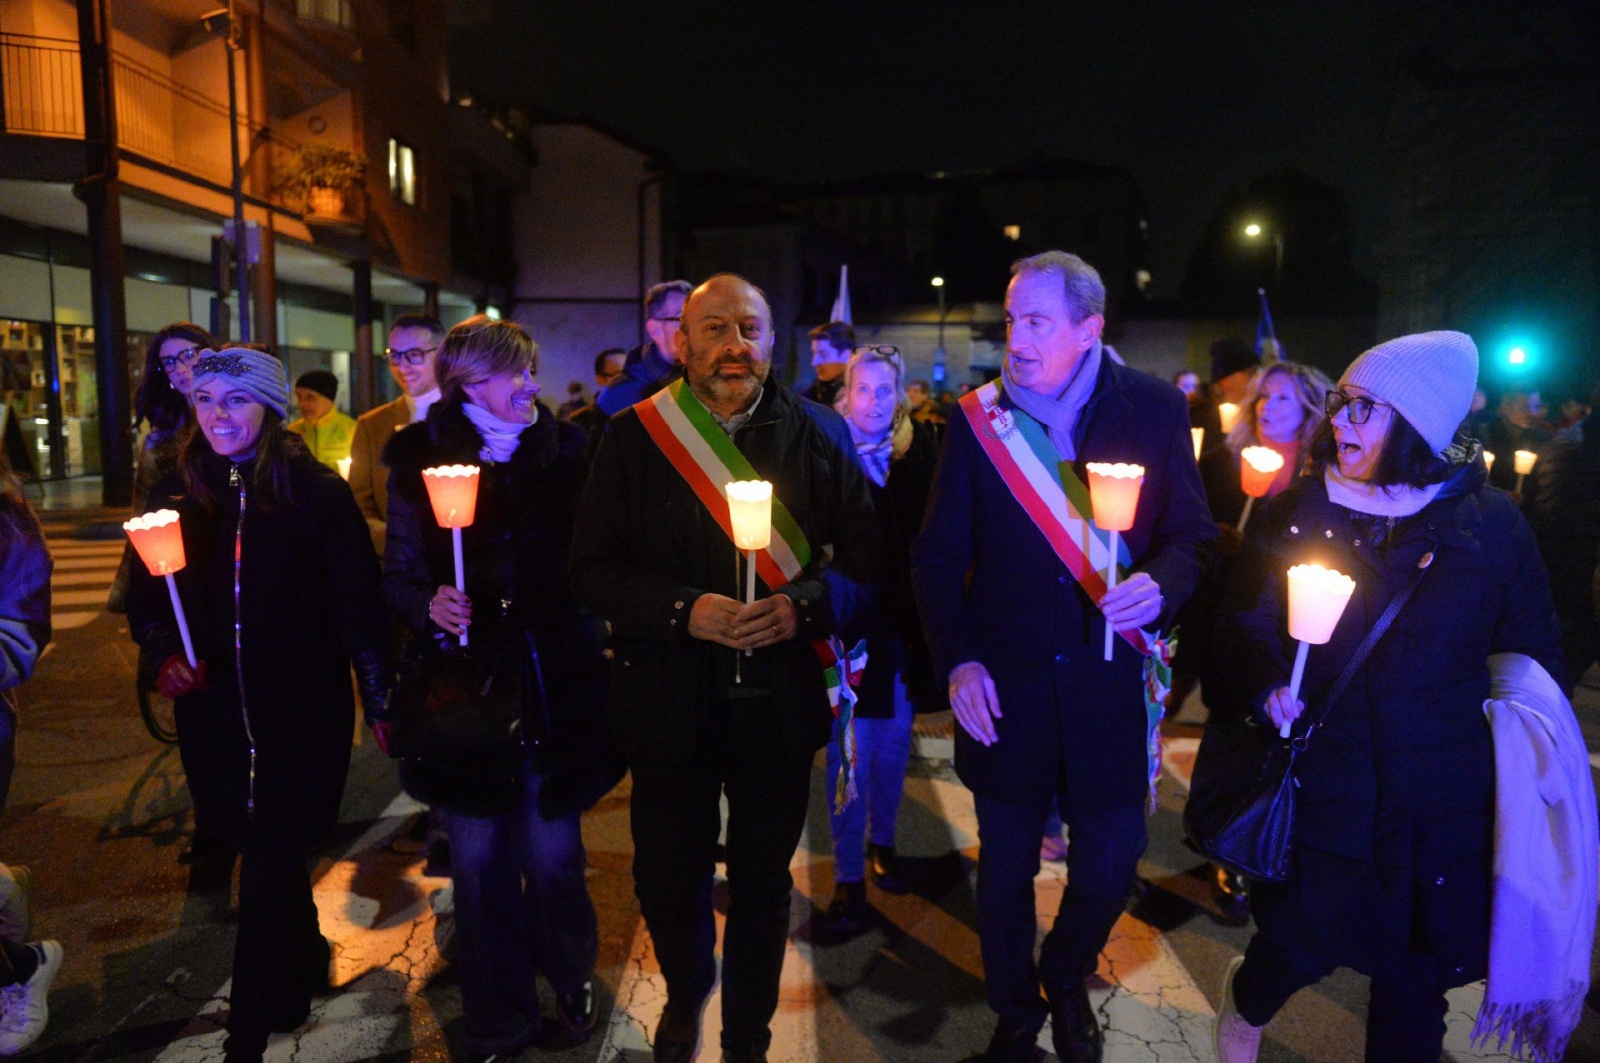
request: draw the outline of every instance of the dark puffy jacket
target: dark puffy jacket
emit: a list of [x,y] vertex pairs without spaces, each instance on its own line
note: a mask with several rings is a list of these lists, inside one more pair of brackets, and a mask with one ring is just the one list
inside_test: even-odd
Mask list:
[[[583,433],[541,405],[536,422],[523,431],[510,461],[499,465],[479,458],[483,440],[456,401],[434,404],[426,420],[403,429],[386,446],[383,459],[390,469],[389,512],[382,593],[394,614],[423,639],[441,635],[428,618],[428,603],[441,585],[454,585],[452,534],[435,522],[422,477],[424,467],[469,463],[481,467],[475,522],[462,531],[467,591],[484,631],[497,601],[509,600],[509,623],[529,636],[533,690],[525,691],[522,740],[544,780],[539,797],[546,815],[562,815],[589,808],[621,778],[622,768],[601,722],[604,680],[598,624],[583,614],[567,576],[567,561],[577,497],[586,473]],[[498,802],[498,784],[506,775],[485,765],[429,765],[402,760],[402,779],[417,797],[465,812],[482,814]],[[519,771],[524,749],[507,746],[508,772]]]
[[[1250,529],[1245,549],[1236,557],[1222,633],[1237,694],[1259,713],[1272,689],[1287,686],[1296,645],[1287,632],[1287,569],[1314,561],[1353,577],[1355,592],[1327,645],[1311,647],[1300,696],[1312,712],[1395,594],[1412,579],[1425,555],[1434,555],[1413,596],[1316,731],[1299,760],[1295,843],[1299,867],[1287,886],[1264,888],[1256,912],[1262,931],[1372,975],[1396,959],[1396,946],[1441,957],[1444,984],[1462,984],[1480,976],[1487,953],[1488,859],[1494,785],[1493,739],[1481,708],[1490,688],[1488,656],[1503,651],[1527,654],[1564,682],[1560,639],[1545,572],[1528,525],[1507,493],[1484,485],[1484,465],[1466,463],[1433,501],[1410,518],[1393,521],[1358,514],[1330,502],[1322,478],[1305,477],[1277,499],[1268,519]],[[1386,881],[1387,904],[1370,906],[1372,881]]]
[[[379,568],[365,523],[347,483],[295,443],[291,448],[289,476],[291,499],[268,507],[253,486],[254,460],[236,465],[204,448],[201,475],[215,505],[208,510],[197,501],[176,471],[156,483],[149,507],[179,511],[187,565],[175,576],[198,656],[208,667],[208,687],[176,701],[179,748],[201,829],[238,841],[245,827],[250,764],[246,717],[257,744],[254,826],[282,831],[309,845],[334,827],[348,767],[354,720],[351,671],[353,658],[386,654],[390,636],[378,590]],[[155,662],[182,650],[165,582],[136,560],[131,566],[128,605],[131,634]],[[239,649],[235,651],[235,559],[237,534]],[[241,485],[250,489],[241,521]]]

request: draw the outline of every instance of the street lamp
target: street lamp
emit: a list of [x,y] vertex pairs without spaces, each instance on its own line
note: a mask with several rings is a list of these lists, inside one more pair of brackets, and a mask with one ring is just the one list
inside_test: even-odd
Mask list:
[[945,376],[946,350],[945,345],[946,297],[944,277],[935,275],[930,281],[931,286],[935,288],[938,298],[939,313],[938,324],[938,342],[934,359],[934,375],[936,384],[942,384]]
[[[1275,291],[1281,294],[1284,247],[1282,232],[1276,224],[1270,224],[1270,232],[1275,251],[1274,284]],[[1265,227],[1257,222],[1250,222],[1243,228],[1243,233],[1246,238],[1253,240],[1258,238],[1263,234]]]

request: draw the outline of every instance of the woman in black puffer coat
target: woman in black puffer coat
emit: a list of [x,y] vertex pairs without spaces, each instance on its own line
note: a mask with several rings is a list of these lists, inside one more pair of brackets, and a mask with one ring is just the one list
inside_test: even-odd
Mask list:
[[[1345,966],[1371,976],[1366,1059],[1391,1063],[1439,1060],[1448,990],[1486,976],[1495,781],[1492,738],[1482,706],[1490,691],[1490,654],[1525,653],[1563,683],[1560,636],[1545,572],[1530,529],[1508,494],[1490,486],[1477,444],[1450,445],[1473,394],[1477,351],[1464,333],[1437,332],[1394,339],[1360,356],[1328,396],[1329,417],[1313,438],[1307,471],[1250,533],[1236,561],[1222,633],[1234,693],[1275,726],[1317,704],[1394,597],[1422,571],[1413,595],[1313,733],[1298,761],[1294,861],[1287,882],[1256,884],[1251,897],[1259,931],[1228,972],[1217,1025],[1218,1057],[1227,1063],[1255,1061],[1262,1028],[1294,992]],[[1355,593],[1326,646],[1312,646],[1299,702],[1286,689],[1295,647],[1287,632],[1287,569],[1314,561],[1353,577]]]
[[288,391],[283,368],[272,355],[246,349],[204,352],[194,367],[193,398],[199,430],[190,435],[176,470],[154,485],[148,505],[179,512],[187,565],[175,575],[200,667],[188,667],[165,583],[137,561],[131,565],[128,599],[130,629],[142,652],[159,663],[156,689],[175,701],[179,749],[195,808],[196,832],[228,841],[240,852],[239,918],[226,1049],[228,1061],[260,1060],[270,1033],[292,1031],[307,1019],[311,994],[328,989],[329,949],[319,932],[308,866],[311,851],[335,826],[349,761],[354,719],[350,674],[354,665],[368,712],[377,710],[387,694],[390,637],[379,594],[379,573],[366,526],[347,483],[313,458],[284,426]]
[[[599,624],[583,614],[568,584],[567,557],[578,495],[587,473],[584,434],[536,402],[536,345],[519,326],[478,317],[454,327],[440,346],[437,369],[442,395],[425,421],[398,432],[383,454],[390,471],[384,595],[394,614],[414,632],[407,662],[429,654],[454,654],[463,628],[480,653],[506,639],[524,655],[521,731],[506,734],[493,755],[471,761],[401,755],[401,781],[412,795],[444,811],[450,841],[467,1050],[478,1053],[514,1053],[539,1037],[541,1025],[535,974],[542,970],[556,994],[558,1019],[571,1035],[586,1036],[596,1018],[592,973],[598,946],[596,916],[587,891],[579,816],[619,781],[624,770],[603,726],[603,664]],[[466,592],[455,590],[451,534],[435,522],[422,470],[455,463],[480,467],[475,521],[463,530]]]

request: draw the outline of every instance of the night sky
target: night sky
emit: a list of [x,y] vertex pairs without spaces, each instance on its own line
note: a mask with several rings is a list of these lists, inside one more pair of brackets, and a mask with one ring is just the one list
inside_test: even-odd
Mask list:
[[498,0],[493,24],[455,30],[451,63],[457,84],[485,96],[519,98],[564,116],[592,118],[669,154],[684,172],[716,169],[795,179],[840,179],[867,174],[977,170],[1057,157],[1076,158],[1132,171],[1150,204],[1157,295],[1173,295],[1207,218],[1230,188],[1290,166],[1345,190],[1358,232],[1358,265],[1383,214],[1382,192],[1373,175],[1387,88],[1378,56],[1384,48],[1367,3],[1173,1],[1090,4],[1043,0],[713,3],[636,0]]

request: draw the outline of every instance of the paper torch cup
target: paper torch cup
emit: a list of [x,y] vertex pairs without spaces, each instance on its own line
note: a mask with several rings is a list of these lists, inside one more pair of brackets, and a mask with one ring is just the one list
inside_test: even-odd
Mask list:
[[1355,582],[1352,578],[1317,564],[1304,564],[1291,567],[1288,572],[1289,594],[1288,626],[1291,637],[1310,644],[1322,645],[1328,642],[1354,591]]
[[1205,432],[1204,427],[1192,427],[1191,434],[1196,461],[1201,457]]
[[451,465],[423,469],[424,481],[437,523],[443,528],[462,528],[470,526],[474,521],[480,469],[474,465]]
[[1142,481],[1145,471],[1144,467],[1136,464],[1090,462],[1086,464],[1094,523],[1101,530],[1120,532],[1133,528]]
[[1224,402],[1218,405],[1218,409],[1221,431],[1226,434],[1232,431],[1237,422],[1240,415],[1240,406],[1234,403]]
[[1241,453],[1241,485],[1245,494],[1253,498],[1262,498],[1267,495],[1275,478],[1284,465],[1284,457],[1272,448],[1261,446],[1245,447]]
[[771,536],[772,486],[769,482],[756,480],[727,482],[725,490],[729,506],[733,537],[736,547],[741,550],[760,550],[769,547]]
[[126,521],[123,525],[136,551],[152,575],[163,576],[174,574],[185,567],[186,561],[179,516],[175,510],[163,509]]
[[1519,476],[1525,476],[1531,473],[1537,460],[1536,452],[1524,450],[1517,450],[1514,454],[1514,471]]

